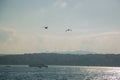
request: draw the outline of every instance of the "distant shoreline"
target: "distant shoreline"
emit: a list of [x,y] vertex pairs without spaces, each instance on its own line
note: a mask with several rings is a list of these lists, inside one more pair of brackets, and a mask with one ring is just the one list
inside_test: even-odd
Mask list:
[[0,65],[27,65],[35,63],[33,64],[39,64],[54,65],[72,66],[105,66],[110,67],[108,66],[113,67],[120,67],[120,54],[87,54],[83,55],[75,54],[65,54],[49,53],[45,53],[40,54],[29,54],[9,55],[0,56]]

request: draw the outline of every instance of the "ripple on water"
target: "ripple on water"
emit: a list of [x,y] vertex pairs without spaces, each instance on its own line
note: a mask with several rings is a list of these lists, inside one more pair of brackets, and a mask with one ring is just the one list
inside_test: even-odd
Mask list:
[[67,66],[69,67],[59,66],[60,67],[53,66],[52,68],[52,66],[48,68],[40,68],[42,69],[38,68],[24,67],[9,68],[9,69],[4,68],[0,68],[0,80],[120,80],[120,71],[119,67],[118,69],[109,68],[111,69],[105,68],[100,68],[99,70],[97,66],[97,68],[95,67],[90,68],[88,67],[76,67],[70,66],[72,67]]

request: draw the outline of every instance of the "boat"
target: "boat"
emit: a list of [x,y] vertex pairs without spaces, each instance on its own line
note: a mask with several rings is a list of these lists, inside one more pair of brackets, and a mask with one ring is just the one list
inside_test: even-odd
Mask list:
[[5,67],[12,67],[10,65],[6,65]]
[[29,67],[37,67],[42,68],[43,67],[48,68],[48,65],[42,64],[29,64]]

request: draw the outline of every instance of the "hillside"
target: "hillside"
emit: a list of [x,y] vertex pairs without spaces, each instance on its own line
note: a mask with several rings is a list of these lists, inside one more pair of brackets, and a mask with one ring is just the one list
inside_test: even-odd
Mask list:
[[3,65],[11,64],[20,65],[18,64],[22,65],[26,65],[35,63],[37,64],[41,63],[51,65],[72,65],[87,66],[120,66],[120,54],[83,54],[85,55],[81,54],[83,55],[75,54],[66,54],[50,53],[35,53],[33,54],[27,54],[11,55],[4,55],[0,56],[0,64]]

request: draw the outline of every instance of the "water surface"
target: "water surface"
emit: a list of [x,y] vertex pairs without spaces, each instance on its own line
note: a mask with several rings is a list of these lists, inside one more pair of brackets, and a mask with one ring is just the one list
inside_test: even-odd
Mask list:
[[118,67],[99,67],[77,66],[50,66],[47,68],[39,68],[35,67],[21,66],[10,66],[12,67],[6,66],[8,67],[4,66],[0,66],[0,80],[120,80],[120,68]]

